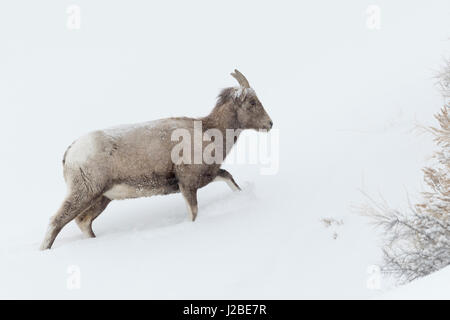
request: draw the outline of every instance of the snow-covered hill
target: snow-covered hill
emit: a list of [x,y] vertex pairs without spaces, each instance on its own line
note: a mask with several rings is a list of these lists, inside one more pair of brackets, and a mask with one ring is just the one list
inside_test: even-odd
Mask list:
[[[434,147],[430,136],[414,134],[415,124],[434,124],[433,116],[444,102],[434,87],[434,75],[450,50],[450,1],[380,1],[381,29],[368,30],[366,10],[373,1],[270,1],[187,2],[172,1],[156,4],[131,1],[111,2],[78,0],[81,11],[81,29],[72,31],[66,28],[66,3],[26,1],[27,7],[11,1],[0,3],[0,97],[1,119],[0,134],[1,196],[0,215],[0,298],[374,298],[383,296],[388,284],[382,282],[380,290],[367,285],[370,267],[381,261],[377,233],[352,208],[365,200],[360,190],[381,195],[394,206],[406,206],[406,191],[413,197],[423,190],[421,171]],[[90,130],[178,115],[201,116],[210,112],[220,88],[236,85],[229,73],[237,67],[246,75],[270,115],[279,134],[279,151],[271,161],[278,161],[278,171],[272,175],[261,175],[260,168],[265,164],[226,165],[244,191],[233,194],[224,183],[212,184],[199,191],[199,216],[195,223],[189,222],[183,198],[179,195],[113,202],[93,224],[98,238],[85,240],[73,222],[58,235],[53,250],[38,252],[49,218],[57,210],[66,192],[62,174],[61,158],[70,142]],[[403,296],[413,285],[394,292]]]
[[423,299],[438,300],[443,299],[447,300],[450,299],[450,292],[449,288],[450,280],[450,268],[448,267],[437,272],[418,280],[412,282],[404,286],[400,287],[385,294],[380,298],[387,299]]

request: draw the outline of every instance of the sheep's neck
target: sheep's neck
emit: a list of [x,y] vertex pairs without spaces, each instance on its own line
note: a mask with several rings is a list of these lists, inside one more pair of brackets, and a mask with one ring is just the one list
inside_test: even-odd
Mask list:
[[231,149],[232,146],[236,143],[242,129],[240,127],[235,107],[231,102],[218,106],[216,106],[208,116],[201,118],[203,131],[210,129],[218,129],[222,133],[224,146],[223,145],[224,155],[224,159]]

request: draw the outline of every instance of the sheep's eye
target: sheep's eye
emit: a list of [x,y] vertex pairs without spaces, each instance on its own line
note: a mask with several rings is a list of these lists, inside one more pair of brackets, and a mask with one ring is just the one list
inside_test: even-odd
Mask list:
[[253,106],[257,105],[256,104],[256,101],[254,100],[250,100],[250,104]]

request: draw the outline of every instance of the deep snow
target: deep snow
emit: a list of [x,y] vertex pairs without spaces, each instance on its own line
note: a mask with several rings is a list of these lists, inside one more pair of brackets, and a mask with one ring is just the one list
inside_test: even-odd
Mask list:
[[448,287],[450,283],[450,268],[447,267],[439,271],[420,279],[414,281],[404,286],[400,287],[388,292],[380,297],[384,299],[411,299],[418,300],[416,299],[437,300],[450,299],[450,291]]
[[[434,148],[431,137],[414,133],[415,124],[430,125],[443,102],[434,86],[434,76],[450,50],[450,1],[374,1],[381,9],[381,30],[369,30],[366,26],[366,10],[371,1],[279,1],[217,2],[205,1],[160,3],[79,1],[82,17],[80,30],[66,30],[66,3],[26,1],[26,8],[14,2],[0,3],[0,105],[2,112],[0,160],[2,171],[0,189],[2,196],[0,215],[0,298],[383,298],[391,285],[382,281],[380,291],[367,288],[368,268],[381,260],[377,233],[352,209],[364,201],[361,190],[377,197],[379,193],[394,206],[406,207],[406,192],[413,198],[423,189],[421,170]],[[233,194],[224,183],[211,184],[200,191],[198,221],[189,223],[181,195],[113,202],[93,225],[98,238],[85,240],[73,222],[63,230],[50,251],[37,251],[50,216],[56,211],[65,194],[61,162],[64,151],[72,141],[90,130],[178,115],[201,116],[210,112],[220,88],[237,85],[229,73],[236,67],[246,75],[279,130],[279,169],[276,175],[261,175],[259,165],[226,165],[244,191]],[[71,265],[80,270],[80,289],[69,290],[67,286]],[[393,291],[397,296],[411,297],[413,285]],[[433,280],[427,288],[439,287],[446,295],[447,285]],[[342,225],[325,226],[323,218],[342,220]]]

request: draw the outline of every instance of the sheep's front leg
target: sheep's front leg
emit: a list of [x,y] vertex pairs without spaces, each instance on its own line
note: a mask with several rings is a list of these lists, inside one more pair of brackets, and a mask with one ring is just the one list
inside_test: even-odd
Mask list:
[[234,191],[241,191],[241,189],[238,184],[237,184],[233,178],[233,176],[227,171],[223,169],[220,169],[218,174],[214,180],[215,181],[225,181],[230,188]]
[[188,210],[190,213],[192,221],[195,221],[198,212],[197,197],[197,189],[190,187],[183,186],[182,184],[179,184],[179,187],[182,194],[187,204]]

